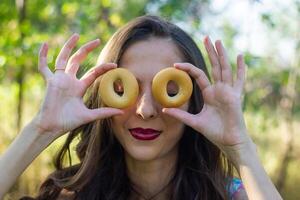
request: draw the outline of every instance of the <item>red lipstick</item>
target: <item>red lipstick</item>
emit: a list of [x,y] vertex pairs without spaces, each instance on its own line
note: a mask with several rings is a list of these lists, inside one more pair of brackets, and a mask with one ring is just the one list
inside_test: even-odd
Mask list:
[[134,129],[129,129],[129,130],[131,134],[135,139],[142,140],[153,140],[159,136],[161,132],[161,131],[153,129],[147,128],[148,129],[140,128],[132,128]]

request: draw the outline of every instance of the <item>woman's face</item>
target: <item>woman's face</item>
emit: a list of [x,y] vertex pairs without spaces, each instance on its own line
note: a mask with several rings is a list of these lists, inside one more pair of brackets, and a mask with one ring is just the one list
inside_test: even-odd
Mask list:
[[[182,56],[175,44],[170,39],[153,37],[147,40],[134,43],[128,48],[122,56],[119,67],[125,68],[132,72],[138,81],[139,85],[139,95],[136,103],[130,107],[125,109],[123,115],[114,116],[112,119],[113,130],[117,138],[123,147],[127,156],[135,160],[149,161],[166,157],[177,153],[177,145],[183,133],[184,124],[181,122],[167,115],[162,113],[162,106],[156,101],[152,95],[151,87],[153,78],[158,72],[167,67],[172,67],[175,62],[183,62]],[[153,129],[147,132],[150,133],[154,130],[159,131],[159,134],[155,133],[153,138],[151,135],[145,135],[148,140],[146,140],[135,135],[136,131],[139,133],[140,128],[145,129]],[[187,111],[188,107],[188,101],[179,108]],[[176,89],[176,85],[168,84],[168,90],[172,90]],[[143,134],[148,131],[144,130]]]

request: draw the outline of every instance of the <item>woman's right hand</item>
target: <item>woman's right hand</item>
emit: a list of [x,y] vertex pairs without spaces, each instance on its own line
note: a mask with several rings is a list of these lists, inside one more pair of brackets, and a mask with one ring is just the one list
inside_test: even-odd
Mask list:
[[47,58],[48,46],[45,42],[41,47],[39,55],[39,70],[45,79],[47,86],[46,95],[43,103],[38,113],[34,119],[34,123],[37,127],[40,134],[50,133],[55,138],[56,138],[69,131],[86,123],[99,119],[110,117],[118,114],[122,114],[123,110],[112,108],[106,108],[88,109],[85,105],[82,98],[88,88],[95,80],[99,76],[109,70],[116,67],[116,64],[112,63],[103,64],[95,67],[90,70],[79,80],[76,75],[81,62],[87,57],[88,53],[97,47],[100,43],[99,39],[91,41],[84,45],[79,49],[70,57],[71,52],[74,48],[79,38],[79,34],[73,34],[65,44],[61,50],[56,60],[55,70],[53,74],[47,65]]

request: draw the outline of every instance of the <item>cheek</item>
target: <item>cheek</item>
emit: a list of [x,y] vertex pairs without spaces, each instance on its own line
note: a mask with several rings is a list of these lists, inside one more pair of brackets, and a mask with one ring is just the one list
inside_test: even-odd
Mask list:
[[[175,132],[173,133],[178,133],[175,135],[181,134],[185,125],[183,122],[172,117],[167,115],[165,115],[165,120],[164,120],[170,131]],[[185,103],[185,104],[178,108],[185,111],[187,111],[188,110],[189,104],[190,103]]]
[[123,115],[113,116],[112,119],[112,127],[114,132],[116,133],[120,132],[121,128],[124,128],[122,127],[126,126],[127,117],[125,113]]
[[169,139],[174,140],[178,140],[181,136],[182,135],[184,126],[185,126],[183,122],[174,118],[170,116],[165,116],[164,118],[165,126],[166,126],[168,131],[168,135]]
[[112,124],[114,132],[117,133],[121,130],[121,128],[125,127],[126,128],[130,128],[128,127],[127,126],[127,122],[132,115],[133,113],[134,115],[134,109],[132,108],[128,109],[123,109],[124,114],[120,115],[113,116],[112,119]]

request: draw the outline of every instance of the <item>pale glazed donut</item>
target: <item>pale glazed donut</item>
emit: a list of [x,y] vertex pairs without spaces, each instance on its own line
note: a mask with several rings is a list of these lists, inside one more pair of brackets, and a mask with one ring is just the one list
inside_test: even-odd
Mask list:
[[[192,81],[189,75],[185,72],[181,70],[177,69],[173,67],[169,67],[162,70],[155,75],[153,79],[152,88],[152,93],[154,97],[159,103],[165,107],[178,107],[184,104],[190,97],[192,93],[193,88]],[[177,84],[178,88],[178,93],[174,96],[169,96],[167,90],[167,86],[169,81],[173,81]]]
[[[126,69],[122,68],[115,68],[105,73],[102,78],[100,82],[99,90],[100,96],[104,103],[105,104],[110,107],[119,108],[125,108],[135,103],[136,100],[138,96],[139,90],[138,83],[135,77],[131,72]],[[122,80],[121,81],[123,85],[123,93],[121,96],[116,93],[114,89],[114,82],[118,80]]]

